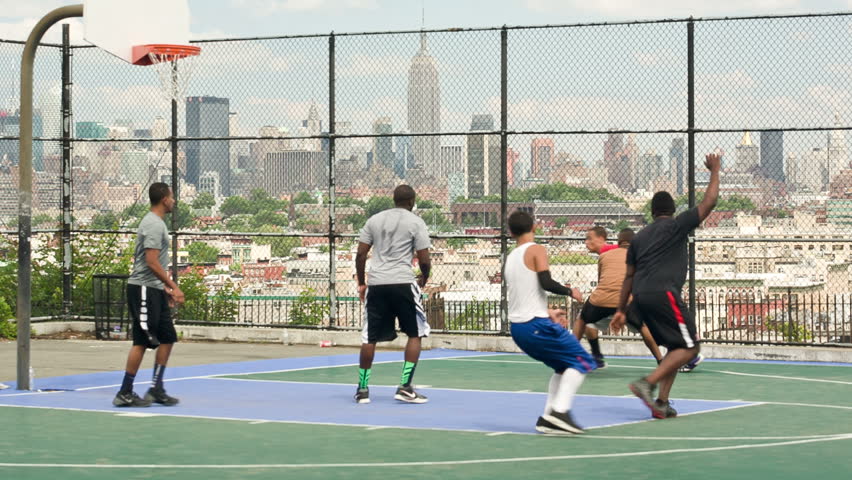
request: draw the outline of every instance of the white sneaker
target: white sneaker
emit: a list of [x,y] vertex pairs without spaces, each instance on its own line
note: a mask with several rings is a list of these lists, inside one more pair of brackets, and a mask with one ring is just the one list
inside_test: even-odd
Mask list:
[[10,388],[9,386],[2,383],[0,383],[0,390],[2,390]]

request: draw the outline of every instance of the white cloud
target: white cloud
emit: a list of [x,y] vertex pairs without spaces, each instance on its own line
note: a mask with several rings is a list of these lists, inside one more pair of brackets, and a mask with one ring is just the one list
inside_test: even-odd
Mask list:
[[407,73],[410,62],[409,58],[396,55],[389,55],[381,56],[361,54],[359,53],[354,55],[343,65],[336,69],[338,75],[345,77],[366,77],[403,75]]
[[[37,17],[29,17],[7,22],[0,22],[0,38],[11,40],[26,40],[38,21]],[[71,25],[71,44],[81,44],[85,43],[83,39],[83,25],[81,19],[68,19],[54,26],[47,31],[42,40],[43,42],[52,43],[61,43],[61,37],[62,33],[61,23],[67,23]]]
[[805,3],[800,0],[754,0],[750,1],[734,0],[716,0],[712,2],[685,2],[681,0],[644,0],[640,2],[633,0],[599,0],[595,1],[579,0],[523,0],[526,7],[532,10],[545,13],[560,12],[583,12],[622,19],[634,18],[685,17],[692,15],[698,16],[742,14],[749,13],[774,13],[789,12],[796,9],[802,9]]
[[40,18],[55,8],[65,5],[80,3],[80,1],[66,0],[28,0],[24,1],[18,0],[0,0],[0,18],[12,18],[35,17]]
[[647,67],[654,66],[669,65],[678,62],[678,57],[673,51],[667,50],[658,50],[654,51],[638,51],[633,53],[633,59],[636,64]]

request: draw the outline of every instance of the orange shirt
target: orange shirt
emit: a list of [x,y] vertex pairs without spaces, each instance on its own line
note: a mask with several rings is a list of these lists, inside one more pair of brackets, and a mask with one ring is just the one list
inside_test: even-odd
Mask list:
[[600,255],[598,263],[599,273],[599,279],[597,287],[590,296],[589,301],[594,305],[599,307],[616,308],[620,299],[620,295],[626,272],[626,266],[627,248],[616,248],[614,249],[609,249]]

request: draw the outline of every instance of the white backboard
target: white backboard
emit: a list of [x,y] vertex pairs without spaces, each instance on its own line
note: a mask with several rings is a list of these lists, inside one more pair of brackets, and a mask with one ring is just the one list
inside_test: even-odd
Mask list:
[[189,45],[190,12],[187,0],[84,0],[84,18],[85,40],[94,45],[130,63],[136,63],[139,59],[133,57],[133,47],[138,45],[159,44]]

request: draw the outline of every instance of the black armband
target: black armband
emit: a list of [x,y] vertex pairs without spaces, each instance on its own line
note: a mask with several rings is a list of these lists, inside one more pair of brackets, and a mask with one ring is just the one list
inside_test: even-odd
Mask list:
[[560,284],[552,279],[550,271],[546,269],[546,271],[537,272],[538,279],[541,287],[547,291],[559,295],[572,296],[573,292],[571,288]]
[[421,272],[421,276],[422,276],[424,280],[428,279],[430,275],[431,265],[430,263],[421,263],[419,266]]

